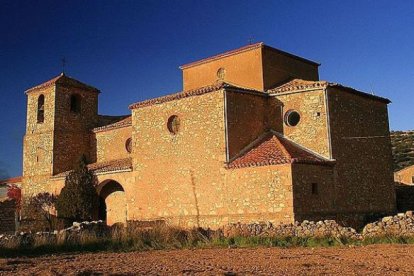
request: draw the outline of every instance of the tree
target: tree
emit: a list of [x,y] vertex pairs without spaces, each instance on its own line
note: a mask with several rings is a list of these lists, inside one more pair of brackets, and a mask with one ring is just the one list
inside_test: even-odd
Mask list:
[[37,212],[42,215],[44,219],[48,222],[50,231],[52,228],[53,230],[53,214],[55,210],[55,205],[57,200],[56,196],[47,192],[43,193],[40,193],[33,197],[29,199],[29,208],[32,208],[32,212],[33,211]]
[[88,170],[85,156],[82,156],[72,172],[68,174],[65,180],[65,185],[61,192],[57,201],[56,206],[58,217],[65,219],[69,223],[76,221],[92,220],[97,212],[99,205],[99,198],[95,188],[96,179],[92,172]]

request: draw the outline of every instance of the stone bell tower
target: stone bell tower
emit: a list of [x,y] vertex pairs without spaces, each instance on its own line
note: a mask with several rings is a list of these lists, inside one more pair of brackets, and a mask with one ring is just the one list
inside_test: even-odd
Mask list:
[[26,133],[24,138],[23,161],[23,193],[30,195],[36,194],[41,191],[55,192],[49,181],[51,176],[72,169],[77,159],[83,154],[89,155],[89,130],[97,125],[98,99],[99,90],[62,74],[46,82],[27,90],[27,110]]

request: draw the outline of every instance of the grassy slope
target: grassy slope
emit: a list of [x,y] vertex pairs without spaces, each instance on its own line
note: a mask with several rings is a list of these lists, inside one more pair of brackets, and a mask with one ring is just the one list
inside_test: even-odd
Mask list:
[[394,162],[394,170],[397,171],[401,169],[414,164],[414,130],[410,131],[393,131],[391,134],[392,147]]

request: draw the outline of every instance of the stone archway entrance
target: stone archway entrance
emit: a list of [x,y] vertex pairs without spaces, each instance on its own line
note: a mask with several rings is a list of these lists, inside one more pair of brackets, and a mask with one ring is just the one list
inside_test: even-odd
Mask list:
[[106,221],[107,225],[112,225],[116,223],[122,223],[126,225],[127,216],[126,199],[125,192],[121,184],[116,181],[112,180],[106,180],[99,185],[97,191],[100,197],[99,212],[98,216],[100,220]]

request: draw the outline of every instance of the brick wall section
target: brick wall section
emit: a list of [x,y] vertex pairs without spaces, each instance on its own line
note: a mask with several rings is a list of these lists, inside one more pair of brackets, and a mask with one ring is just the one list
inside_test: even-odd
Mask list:
[[272,129],[277,131],[281,131],[282,121],[280,116],[281,112],[281,104],[274,98],[269,98],[269,97],[238,93],[236,92],[226,91],[227,117],[228,144],[229,150],[229,155],[230,159],[240,152],[244,148],[261,135],[268,129]]
[[410,166],[399,171],[394,173],[394,180],[397,182],[407,184],[414,184],[414,165],[412,166]]
[[391,145],[389,133],[387,105],[386,103],[346,92],[339,89],[329,87],[328,91],[333,158],[337,160],[336,170],[337,174],[336,187],[337,198],[336,205],[339,210],[343,212],[387,213],[395,210],[395,194],[393,180],[392,158]]
[[16,230],[15,219],[16,205],[14,200],[6,200],[4,201],[0,201],[0,234],[5,233],[12,233]]
[[299,124],[293,127],[283,124],[283,134],[290,139],[303,146],[314,151],[319,154],[328,158],[330,157],[326,109],[325,104],[325,94],[323,89],[308,91],[297,93],[291,93],[283,95],[278,95],[274,96],[283,104],[283,117],[286,112],[292,109],[298,111],[301,118]]
[[126,139],[131,138],[132,132],[132,126],[114,129],[99,131],[92,133],[91,138],[91,162],[101,162],[113,160],[126,158],[130,156],[126,149]]

